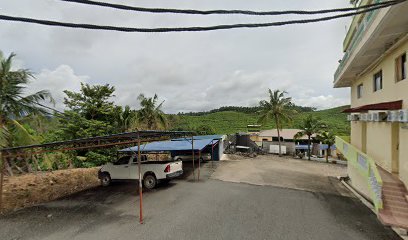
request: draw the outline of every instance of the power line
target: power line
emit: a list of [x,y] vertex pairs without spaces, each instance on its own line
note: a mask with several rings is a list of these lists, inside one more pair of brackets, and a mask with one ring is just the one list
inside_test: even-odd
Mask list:
[[154,13],[165,13],[188,14],[201,15],[224,14],[230,14],[253,15],[263,16],[272,15],[278,15],[295,14],[302,15],[317,14],[321,14],[337,12],[345,12],[366,9],[377,6],[382,6],[390,4],[402,2],[404,0],[394,0],[376,3],[356,7],[344,8],[331,9],[317,10],[299,10],[277,11],[261,11],[239,10],[205,10],[183,9],[177,9],[155,8],[136,7],[132,6],[103,2],[88,0],[60,0],[60,1],[90,5],[111,8],[122,10],[141,12]]
[[[42,107],[46,109],[51,110],[55,112],[60,114],[64,114],[64,113],[54,108],[49,107],[40,103],[33,101],[29,101],[32,103]],[[53,113],[49,113],[50,115],[54,115]]]
[[[50,112],[44,112],[48,115],[51,115],[55,117],[61,118],[67,120],[71,120],[70,118],[66,117],[64,112],[62,112],[54,108],[47,106],[36,101],[31,100],[23,98],[20,98],[31,103],[37,105],[41,107],[49,110],[54,111],[54,113]],[[63,115],[65,116],[61,116],[62,115]]]
[[200,27],[179,27],[145,28],[123,27],[111,26],[105,25],[83,24],[63,22],[54,21],[12,16],[0,15],[0,20],[16,22],[21,22],[28,23],[51,26],[56,26],[70,28],[84,29],[129,32],[152,33],[181,32],[197,32],[221,30],[245,28],[260,28],[282,26],[286,25],[301,24],[313,23],[325,21],[357,15],[388,7],[407,1],[408,0],[402,0],[395,3],[377,6],[351,13],[348,13],[325,17],[310,19],[305,19],[285,21],[278,22],[258,23],[231,24]]

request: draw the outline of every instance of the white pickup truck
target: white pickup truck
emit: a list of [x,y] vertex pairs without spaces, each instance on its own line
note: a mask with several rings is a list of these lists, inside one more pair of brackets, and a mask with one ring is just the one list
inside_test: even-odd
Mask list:
[[[174,178],[179,176],[183,174],[182,161],[148,161],[146,155],[142,155],[141,173],[144,187],[150,189],[155,188],[159,181],[167,182]],[[98,174],[98,178],[100,179],[102,186],[106,186],[110,185],[113,180],[139,180],[139,176],[137,160],[137,156],[121,156],[117,161],[113,163],[109,163],[105,165],[99,170]]]

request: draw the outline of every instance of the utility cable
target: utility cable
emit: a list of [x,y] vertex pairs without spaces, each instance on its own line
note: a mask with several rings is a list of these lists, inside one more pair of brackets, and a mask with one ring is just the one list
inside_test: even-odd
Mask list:
[[264,16],[293,14],[304,15],[323,14],[327,13],[340,12],[345,12],[366,9],[377,6],[381,6],[398,3],[405,0],[395,0],[387,1],[376,3],[369,4],[356,7],[342,8],[331,9],[315,10],[298,10],[276,11],[262,11],[240,10],[205,10],[183,9],[151,8],[130,6],[126,5],[103,2],[98,1],[86,0],[59,0],[64,2],[77,3],[87,5],[97,6],[122,10],[141,12],[154,13],[163,13],[186,14],[201,15],[224,14],[230,14],[253,15]]
[[56,26],[70,28],[113,31],[126,32],[156,33],[175,32],[197,32],[244,28],[260,28],[282,26],[286,25],[301,24],[313,23],[325,21],[357,15],[392,6],[406,1],[408,0],[404,0],[396,3],[386,5],[376,6],[371,8],[358,11],[352,13],[348,13],[318,18],[308,19],[304,19],[285,21],[278,22],[256,23],[232,24],[197,27],[173,27],[151,28],[145,28],[123,27],[103,25],[85,24],[62,22],[38,19],[0,15],[0,20],[16,22],[20,22],[52,26]]

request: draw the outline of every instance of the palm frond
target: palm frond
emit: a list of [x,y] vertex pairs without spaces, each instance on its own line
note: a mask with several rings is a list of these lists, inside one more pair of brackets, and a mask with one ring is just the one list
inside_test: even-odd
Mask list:
[[10,131],[11,135],[12,133],[12,138],[13,144],[14,146],[29,145],[35,143],[37,143],[36,139],[29,133],[27,129],[16,120],[9,120],[8,123]]
[[299,139],[307,135],[308,134],[304,131],[300,131],[294,135],[294,139]]

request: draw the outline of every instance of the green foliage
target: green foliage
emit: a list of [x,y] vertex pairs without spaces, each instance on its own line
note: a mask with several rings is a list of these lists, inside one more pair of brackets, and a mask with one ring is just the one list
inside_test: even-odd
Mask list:
[[[64,102],[68,109],[62,114],[57,114],[58,122],[57,127],[45,134],[43,142],[49,142],[60,141],[106,135],[124,131],[128,129],[131,119],[131,117],[135,115],[135,111],[131,110],[128,106],[124,108],[117,106],[110,100],[113,95],[115,87],[107,85],[97,85],[81,84],[81,88],[80,92],[63,91],[66,95]],[[90,151],[85,150],[81,151],[74,151],[75,155],[66,155],[70,160],[70,165],[77,167],[90,167],[102,165],[107,162],[112,151]],[[54,164],[62,162],[50,157],[49,162],[53,163],[52,168],[59,167]]]
[[307,135],[310,139],[310,137],[315,134],[319,134],[327,129],[327,124],[323,122],[320,118],[316,117],[312,114],[309,114],[303,119],[301,124],[297,126],[297,127],[302,130],[295,135],[295,140],[296,138],[300,138]]
[[311,151],[310,147],[312,135],[321,133],[325,130],[327,129],[327,124],[321,121],[320,118],[315,117],[311,114],[310,114],[303,119],[302,124],[297,127],[302,130],[295,134],[294,138],[297,139],[302,138],[300,137],[307,136],[308,138],[308,159],[311,160]]
[[351,143],[351,138],[348,134],[348,136],[338,136],[346,142],[349,143]]
[[65,111],[65,112],[62,118],[61,116],[59,128],[55,133],[61,135],[55,140],[65,140],[90,137],[99,136],[105,135],[113,133],[115,129],[111,122],[107,121],[103,121],[94,119],[87,119],[77,113],[73,111]]
[[295,111],[289,107],[293,105],[290,97],[285,97],[286,92],[278,90],[273,91],[269,88],[269,99],[260,101],[260,116],[257,122],[264,124],[271,121],[275,121],[275,126],[277,130],[279,142],[279,156],[281,156],[281,139],[279,133],[280,129],[282,129],[282,123],[287,122],[291,122],[293,118],[292,118],[295,113]]
[[102,153],[94,152],[88,152],[85,156],[85,161],[81,161],[81,164],[77,167],[93,167],[100,166],[107,163],[111,161],[112,157],[103,152]]
[[114,108],[114,103],[108,100],[114,96],[113,94],[116,89],[108,84],[104,85],[93,85],[85,84],[81,83],[81,87],[80,92],[74,92],[66,90],[63,92],[68,96],[64,100],[64,104],[72,111],[77,113],[86,119],[91,120],[110,121],[115,109]]
[[327,131],[320,133],[317,137],[317,139],[323,143],[328,145],[328,148],[326,154],[326,162],[328,162],[328,159],[331,152],[331,145],[332,147],[335,143],[335,136],[332,132],[328,132]]
[[[230,111],[243,113],[252,114],[256,114],[260,112],[262,108],[259,106],[250,107],[230,106],[224,106],[226,107],[222,107],[208,111],[200,112],[193,112],[185,113],[181,112],[177,114],[179,115],[196,116],[200,116],[207,115],[211,113],[223,112]],[[292,103],[291,103],[287,106],[291,109],[297,112],[309,112],[316,111],[316,108],[312,107],[308,107],[298,106]]]
[[213,127],[212,127],[208,125],[201,125],[194,129],[192,129],[196,134],[197,135],[212,135],[216,134],[216,133]]
[[[179,124],[172,130],[188,130],[196,128],[204,123],[210,126],[214,129],[216,134],[231,134],[239,132],[247,132],[247,125],[256,124],[259,118],[259,114],[254,113],[252,114],[248,114],[240,112],[229,111],[225,112],[218,112],[200,116],[195,116],[179,115]],[[311,112],[314,116],[324,120],[328,125],[330,131],[337,135],[350,135],[350,128],[349,123],[346,119],[346,114],[341,112],[350,106],[343,106],[330,109]],[[282,128],[296,128],[300,125],[302,121],[309,113],[299,112],[293,116],[292,122],[282,124]],[[272,122],[268,122],[262,125],[262,130],[275,128],[275,124]]]
[[72,159],[75,158],[71,155],[73,154],[58,152],[54,152],[50,153],[42,154],[38,160],[40,169],[45,171],[50,170],[66,169],[67,168],[72,166]]
[[156,93],[153,97],[147,98],[141,93],[138,98],[140,102],[141,108],[137,113],[137,123],[139,129],[145,129],[149,130],[154,129],[167,129],[167,120],[166,116],[161,109],[164,101],[158,104],[158,97]]
[[9,57],[4,58],[2,53],[0,53],[0,147],[24,145],[34,142],[35,139],[23,125],[18,121],[30,114],[45,114],[46,112],[43,108],[39,107],[38,103],[47,99],[53,102],[51,95],[48,91],[44,90],[32,94],[26,95],[25,92],[28,85],[33,76],[29,70],[25,69],[21,69],[13,70],[13,60],[16,54],[12,53]]
[[285,122],[292,122],[292,116],[296,113],[289,107],[292,105],[290,97],[285,97],[286,92],[283,92],[279,90],[272,91],[269,89],[269,100],[264,100],[259,103],[261,108],[259,117],[258,122],[264,124],[271,121],[275,121],[275,126],[278,130],[281,129],[281,124]]
[[69,108],[63,114],[59,115],[59,124],[58,129],[53,133],[55,140],[65,140],[98,136],[110,134],[117,132],[116,126],[118,126],[117,122],[122,111],[121,108],[115,107],[114,103],[108,100],[114,95],[115,87],[107,85],[96,85],[82,84],[82,82],[80,92],[63,91],[67,95],[64,99],[64,103]]
[[133,124],[135,120],[137,115],[137,111],[133,110],[128,106],[125,106],[125,108],[123,110],[121,106],[117,106],[115,110],[116,127],[119,132],[126,132],[132,130],[132,124]]

